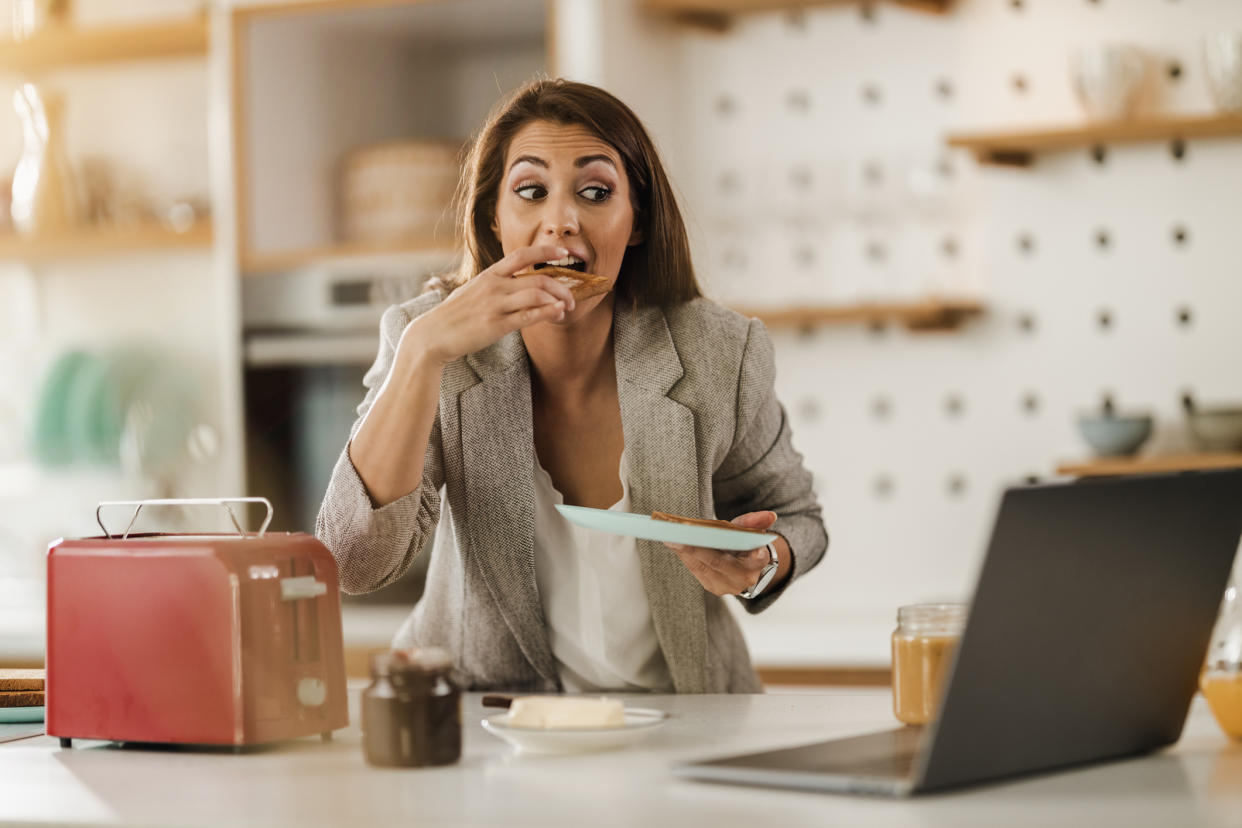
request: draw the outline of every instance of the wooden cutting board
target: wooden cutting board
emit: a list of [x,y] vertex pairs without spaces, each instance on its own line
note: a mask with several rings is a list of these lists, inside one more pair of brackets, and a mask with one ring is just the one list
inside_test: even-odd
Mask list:
[[44,705],[44,691],[0,691],[0,709],[19,707],[39,707]]
[[45,669],[0,669],[0,692],[13,691],[43,691],[45,684]]

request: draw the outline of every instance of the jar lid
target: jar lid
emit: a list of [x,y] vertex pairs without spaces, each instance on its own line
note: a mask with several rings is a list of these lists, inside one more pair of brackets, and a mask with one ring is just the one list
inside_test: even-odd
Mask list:
[[373,675],[386,676],[401,673],[434,673],[449,670],[452,666],[452,659],[444,649],[436,647],[384,651],[373,654],[371,658],[371,670]]
[[446,670],[452,668],[452,658],[446,650],[438,647],[427,647],[425,648],[415,648],[405,651],[408,662],[411,666],[429,672]]
[[898,609],[897,618],[899,626],[914,631],[937,629],[950,629],[958,633],[964,627],[969,611],[969,605],[962,603],[928,603],[902,606]]

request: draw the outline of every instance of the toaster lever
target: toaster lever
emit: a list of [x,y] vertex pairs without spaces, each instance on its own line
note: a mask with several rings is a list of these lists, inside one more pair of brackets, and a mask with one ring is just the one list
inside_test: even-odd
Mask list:
[[280,582],[282,600],[289,601],[316,597],[326,594],[327,590],[326,583],[316,580],[314,576],[284,577]]
[[128,538],[143,506],[166,506],[216,505],[224,507],[240,537],[248,536],[238,520],[236,514],[229,504],[234,503],[259,503],[266,506],[266,515],[256,537],[263,537],[272,519],[273,507],[268,499],[261,497],[227,497],[223,498],[172,498],[120,501],[103,501],[98,503],[96,511],[96,519],[106,538],[110,540],[115,536],[109,532],[103,522],[102,511],[105,507],[126,506],[134,506],[134,511],[121,539]]

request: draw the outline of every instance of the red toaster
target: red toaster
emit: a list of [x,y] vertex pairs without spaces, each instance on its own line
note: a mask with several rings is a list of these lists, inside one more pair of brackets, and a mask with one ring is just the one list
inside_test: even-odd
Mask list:
[[[320,733],[325,738],[348,723],[341,615],[336,564],[326,547],[306,533],[265,533],[273,512],[264,498],[227,498],[103,502],[97,511],[103,536],[60,540],[49,545],[47,581],[46,730],[68,748],[73,738],[240,747]],[[214,504],[226,508],[239,534],[112,534],[103,525],[101,509],[113,506],[133,506],[132,527],[142,506]],[[244,533],[229,503],[259,502],[267,505],[267,517],[258,533]]]

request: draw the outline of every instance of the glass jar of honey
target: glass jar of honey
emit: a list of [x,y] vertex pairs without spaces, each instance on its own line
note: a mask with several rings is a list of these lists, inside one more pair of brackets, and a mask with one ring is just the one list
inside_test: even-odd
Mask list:
[[909,604],[898,609],[898,625],[892,636],[892,677],[894,714],[899,721],[909,725],[924,725],[936,716],[946,673],[965,624],[968,611],[967,604]]
[[384,767],[417,767],[451,764],[459,760],[462,741],[461,712],[461,692],[451,675],[452,663],[448,653],[436,647],[406,651],[393,651],[374,654],[371,661],[372,684],[362,694],[362,721],[365,757],[369,764]]
[[1200,681],[1200,687],[1221,729],[1234,740],[1242,740],[1242,595],[1238,594],[1239,572],[1236,568],[1225,593]]

